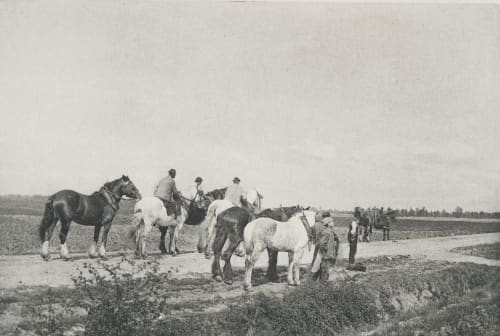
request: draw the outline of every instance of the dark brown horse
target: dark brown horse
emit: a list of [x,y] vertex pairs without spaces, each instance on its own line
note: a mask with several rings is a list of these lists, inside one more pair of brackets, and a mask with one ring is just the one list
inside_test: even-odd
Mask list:
[[[210,191],[206,193],[201,201],[195,202],[182,196],[180,196],[187,211],[187,218],[184,224],[189,225],[198,225],[202,223],[206,216],[208,208],[211,202],[215,200],[224,199],[225,193],[228,187],[225,188],[217,189]],[[159,248],[163,255],[168,253],[165,242],[167,231],[168,233],[168,226],[159,226],[160,234],[161,232]],[[176,246],[174,251],[170,251],[173,255],[177,254],[179,251]]]
[[221,199],[220,200],[224,199],[227,188],[227,187],[224,188],[216,189],[206,193],[205,196],[211,203],[212,201]]
[[[238,207],[232,207],[222,212],[217,218],[217,223],[215,228],[216,234],[213,245],[214,257],[212,265],[212,274],[214,279],[219,280],[221,275],[223,281],[228,284],[232,284],[233,274],[230,259],[236,248],[243,240],[243,232],[246,225],[255,218],[264,217],[271,218],[278,221],[286,221],[294,214],[302,210],[301,206],[292,206],[290,207],[283,207],[272,209],[266,209],[254,216],[248,210]],[[278,252],[268,250],[269,264],[267,272],[267,276],[270,281],[276,281],[278,277],[276,269],[277,259]],[[221,256],[225,263],[223,271],[221,271],[220,262]],[[221,253],[227,239],[229,244],[224,253]]]
[[103,187],[98,191],[89,196],[81,194],[72,190],[63,190],[59,191],[50,197],[46,203],[43,217],[39,227],[39,232],[40,238],[43,243],[42,247],[41,256],[46,260],[50,259],[49,248],[49,243],[56,225],[59,220],[61,223],[61,228],[59,236],[61,245],[61,249],[60,254],[63,259],[69,259],[69,254],[65,243],[67,238],[71,222],[89,226],[94,226],[94,239],[89,252],[90,257],[97,257],[96,248],[101,228],[104,228],[102,239],[102,243],[99,252],[99,256],[106,257],[106,248],[107,238],[112,222],[119,208],[119,201],[125,196],[136,199],[142,198],[134,183],[127,176],[123,175],[122,177],[110,182],[105,183]]

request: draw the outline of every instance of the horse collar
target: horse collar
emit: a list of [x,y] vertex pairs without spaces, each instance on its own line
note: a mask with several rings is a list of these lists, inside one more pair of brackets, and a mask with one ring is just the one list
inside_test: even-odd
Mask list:
[[[117,197],[119,201],[120,198],[121,200],[121,196],[120,196],[106,188],[105,186],[103,189],[104,193],[103,193],[108,204],[112,207],[114,211],[118,211],[119,207],[119,206],[116,200],[112,197],[113,196]],[[111,196],[109,194],[113,195]]]

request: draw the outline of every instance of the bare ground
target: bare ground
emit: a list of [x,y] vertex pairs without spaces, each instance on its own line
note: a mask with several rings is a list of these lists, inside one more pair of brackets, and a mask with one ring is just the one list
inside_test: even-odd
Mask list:
[[[461,247],[484,244],[492,244],[500,242],[500,233],[481,234],[447,237],[380,242],[358,243],[358,258],[371,258],[379,256],[406,255],[417,258],[455,262],[470,262],[495,266],[500,266],[500,260],[487,259],[480,257],[455,253],[450,250]],[[86,263],[96,264],[95,260],[88,259],[86,254],[75,254],[73,261],[64,261],[55,256],[48,262],[44,262],[38,255],[6,256],[0,256],[0,289],[11,289],[21,286],[73,286],[72,277]],[[210,278],[210,272],[211,260],[207,260],[199,253],[188,251],[181,252],[177,257],[166,256],[160,259],[160,272],[169,272],[172,279],[181,278]],[[244,268],[244,258],[233,256],[232,261],[233,267],[236,271]],[[307,267],[312,259],[312,252],[308,252],[302,260],[303,267]],[[281,253],[278,260],[278,265],[286,266],[288,261],[286,253]],[[267,254],[264,253],[257,264],[257,267],[265,268],[267,264]],[[348,255],[348,244],[341,244],[340,254],[344,257]],[[117,262],[122,253],[112,253],[109,263]]]
[[[495,266],[500,266],[500,260],[495,260],[452,252],[458,248],[471,245],[498,244],[500,240],[500,233],[472,235],[382,242],[359,243],[357,257],[367,264],[369,273],[363,273],[347,271],[344,266],[345,260],[341,257],[331,277],[331,281],[362,277],[370,274],[373,277],[385,277],[388,271],[421,274],[427,271],[434,271],[447,267],[448,262],[470,262]],[[164,256],[159,259],[160,272],[169,273],[168,280],[169,284],[165,288],[171,310],[184,316],[201,311],[208,313],[223,310],[233,303],[237,303],[246,295],[242,287],[244,272],[244,258],[233,257],[233,268],[235,272],[234,285],[228,285],[212,280],[210,272],[211,260],[207,260],[200,254],[193,252],[184,252],[176,257]],[[22,307],[30,302],[37,305],[38,296],[46,295],[46,286],[57,287],[73,287],[72,278],[85,263],[98,264],[96,260],[91,260],[85,254],[75,255],[74,261],[62,261],[55,254],[50,262],[45,262],[38,255],[0,256],[0,297],[5,297],[5,306],[0,315],[0,331],[9,334],[14,333],[18,325],[24,321]],[[287,255],[283,252],[278,259],[280,283],[269,283],[264,275],[267,264],[267,253],[261,257],[254,272],[253,282],[255,287],[253,294],[261,292],[269,295],[280,296],[295,289],[286,284],[286,275]],[[302,276],[312,260],[312,253],[308,252],[302,260]],[[115,264],[121,260],[121,254],[114,252],[106,263]],[[348,246],[342,243],[340,253],[343,258],[348,255]]]

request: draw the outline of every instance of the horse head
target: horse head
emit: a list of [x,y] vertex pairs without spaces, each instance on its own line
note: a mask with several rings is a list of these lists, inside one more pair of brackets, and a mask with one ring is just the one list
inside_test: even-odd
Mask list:
[[297,205],[298,206],[294,206],[284,207],[280,206],[281,211],[284,213],[287,218],[289,218],[296,214],[297,213],[303,210],[303,208]]
[[126,196],[133,199],[141,199],[142,197],[138,189],[130,179],[127,175],[122,175],[122,177],[112,182],[114,185],[112,190],[111,191],[121,196]]
[[262,205],[263,194],[256,189],[252,189],[248,191],[247,192],[245,196],[246,205],[253,211],[251,212],[257,213],[261,211]]

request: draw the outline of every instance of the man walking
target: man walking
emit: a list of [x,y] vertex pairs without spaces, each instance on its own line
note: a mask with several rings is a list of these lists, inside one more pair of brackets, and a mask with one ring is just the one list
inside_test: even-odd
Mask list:
[[311,271],[311,279],[314,280],[320,279],[324,282],[328,281],[330,268],[335,265],[339,247],[339,240],[333,229],[335,223],[329,212],[322,212],[322,220],[315,223],[313,227],[313,235],[315,242],[315,247],[313,261]]

